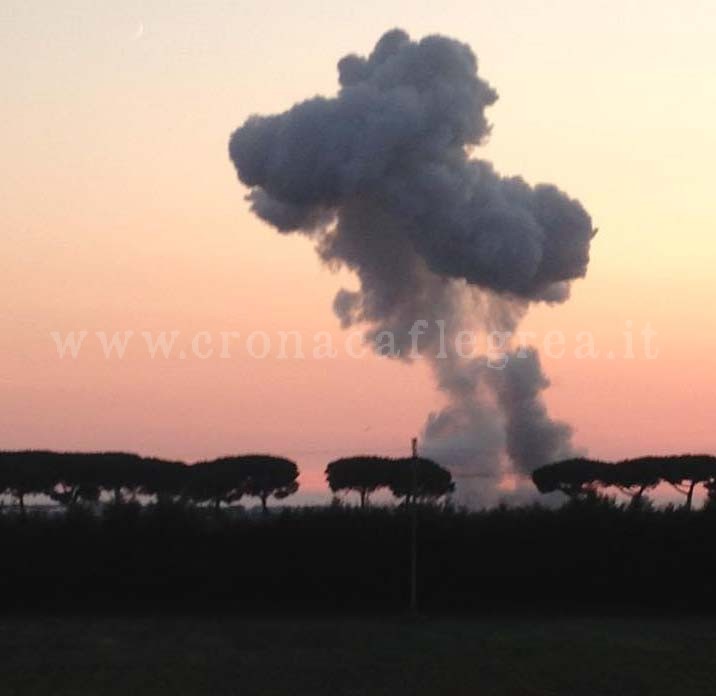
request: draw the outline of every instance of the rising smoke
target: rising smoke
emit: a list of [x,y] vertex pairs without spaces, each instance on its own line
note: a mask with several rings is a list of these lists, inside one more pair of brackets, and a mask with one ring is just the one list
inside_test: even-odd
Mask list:
[[[524,474],[549,461],[572,453],[570,427],[549,418],[541,397],[548,384],[534,350],[507,352],[499,370],[485,358],[462,359],[454,349],[454,339],[462,330],[513,331],[532,301],[562,302],[569,296],[569,282],[586,274],[593,231],[590,218],[581,205],[550,184],[530,186],[518,177],[500,177],[489,163],[469,156],[491,131],[484,111],[498,99],[495,90],[477,75],[477,59],[468,45],[437,35],[414,42],[398,28],[383,35],[368,58],[350,55],[338,61],[340,91],[332,98],[314,97],[274,116],[251,116],[231,137],[229,151],[254,213],[283,233],[299,232],[314,239],[319,256],[331,266],[351,268],[360,280],[359,291],[340,290],[333,306],[344,327],[364,323],[371,338],[389,330],[403,353],[413,344],[410,329],[418,319],[428,322],[418,348],[432,364],[438,386],[448,396],[448,406],[429,416],[423,434],[422,452],[451,467],[456,475],[478,483],[461,488],[479,492],[481,502],[489,501],[506,469],[502,454],[507,453],[515,474]],[[439,354],[437,322],[444,322],[447,352]]]

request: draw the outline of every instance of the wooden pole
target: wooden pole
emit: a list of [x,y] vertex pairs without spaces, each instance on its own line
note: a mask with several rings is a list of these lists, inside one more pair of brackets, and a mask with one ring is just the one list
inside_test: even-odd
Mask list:
[[417,483],[417,438],[413,438],[411,443],[412,447],[412,461],[411,465],[412,471],[411,500],[411,548],[410,611],[412,615],[416,616],[418,611],[417,590],[417,512],[416,505]]

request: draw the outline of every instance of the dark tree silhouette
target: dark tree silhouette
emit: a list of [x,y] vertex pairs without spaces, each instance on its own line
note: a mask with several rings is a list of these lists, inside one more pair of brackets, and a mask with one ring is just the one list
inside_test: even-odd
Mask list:
[[364,508],[368,502],[371,494],[382,488],[390,487],[393,462],[385,457],[362,455],[338,459],[328,464],[325,471],[327,481],[332,492],[350,491],[357,492],[360,497],[360,507]]
[[299,471],[295,462],[285,458],[259,454],[236,457],[244,473],[246,486],[245,491],[246,495],[260,498],[264,514],[268,513],[267,502],[271,496],[277,499],[283,499],[295,493],[299,487],[298,479]]
[[247,495],[259,497],[264,511],[271,496],[280,499],[290,495],[298,489],[298,466],[288,459],[266,455],[250,455],[222,458],[189,467],[182,463],[118,452],[94,453],[61,453],[45,451],[26,451],[22,452],[0,452],[0,493],[15,496],[24,515],[26,496],[43,493],[66,508],[82,502],[97,502],[103,489],[111,494],[115,503],[119,504],[128,496],[133,499],[139,494],[156,495],[158,501],[189,498],[198,502],[211,502],[217,510],[222,503],[232,503]]
[[107,452],[90,455],[90,463],[96,470],[93,475],[103,490],[112,494],[114,503],[121,504],[127,498],[134,499],[142,490],[149,474],[150,462],[137,455],[118,452]]
[[98,466],[98,455],[89,453],[57,453],[49,459],[49,466],[51,473],[51,484],[45,492],[51,498],[65,507],[73,506],[81,502],[95,502],[99,499],[101,488],[101,470]]
[[580,458],[554,463],[535,470],[532,475],[533,482],[542,493],[559,490],[571,497],[576,497],[595,490],[598,485],[614,486],[631,496],[633,506],[640,503],[646,490],[653,488],[663,481],[669,483],[678,491],[686,496],[685,507],[689,511],[692,507],[694,490],[699,483],[707,484],[707,490],[716,490],[716,457],[708,455],[688,455],[648,456],[625,460],[613,465],[595,460]]
[[594,492],[599,484],[609,479],[611,465],[601,461],[585,458],[572,458],[540,467],[532,472],[532,479],[535,485],[541,493],[547,493],[559,491],[573,499]]
[[18,451],[16,452],[0,452],[0,493],[8,494],[16,499],[22,515],[25,516],[25,498],[30,495],[43,492],[52,486],[53,474],[51,463],[56,456],[54,453],[45,451]]
[[89,502],[97,501],[102,490],[109,492],[116,503],[121,503],[127,494],[133,498],[140,493],[163,493],[180,489],[184,484],[181,474],[186,466],[181,463],[141,457],[137,455],[119,452],[95,453],[62,453],[46,451],[24,451],[20,452],[0,452],[0,491],[15,496],[22,511],[25,506],[25,496],[43,493],[66,508],[82,501]]
[[190,467],[182,462],[152,458],[142,459],[142,468],[141,483],[138,489],[140,493],[156,496],[157,503],[174,502],[178,499],[182,500],[189,495],[187,491]]
[[211,502],[215,510],[219,510],[222,503],[229,504],[239,501],[247,491],[247,474],[242,457],[225,457],[216,460],[200,462],[188,467],[186,491],[189,498],[196,502]]
[[662,468],[660,458],[650,457],[641,457],[632,459],[623,460],[606,468],[606,474],[601,481],[604,485],[616,487],[631,498],[631,506],[637,507],[643,502],[645,492],[657,486],[662,480]]
[[705,483],[716,478],[716,457],[703,454],[696,455],[689,454],[654,458],[660,460],[661,478],[670,484],[678,491],[686,496],[685,509],[691,510],[694,490],[699,483]]
[[424,457],[408,457],[392,460],[390,471],[390,490],[396,498],[404,498],[406,505],[414,501],[434,501],[454,491],[454,484],[450,472],[432,460]]

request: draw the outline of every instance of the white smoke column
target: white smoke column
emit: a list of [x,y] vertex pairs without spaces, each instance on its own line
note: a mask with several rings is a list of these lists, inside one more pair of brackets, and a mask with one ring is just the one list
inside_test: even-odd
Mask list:
[[[463,360],[456,352],[453,341],[461,329],[512,330],[532,301],[562,302],[568,297],[570,281],[586,274],[593,224],[582,206],[551,185],[528,186],[520,177],[501,178],[488,162],[470,158],[470,151],[484,141],[490,130],[484,111],[497,99],[496,91],[477,75],[477,61],[469,46],[442,36],[429,36],[415,43],[401,29],[385,33],[367,59],[351,54],[338,62],[340,89],[335,98],[315,97],[273,116],[251,116],[231,137],[229,151],[240,180],[251,189],[247,197],[255,213],[282,233],[298,232],[313,238],[321,258],[332,267],[346,266],[355,272],[361,284],[358,292],[339,291],[333,306],[343,325],[365,324],[371,336],[391,331],[404,359],[412,344],[411,327],[421,319],[429,326],[419,342],[420,353],[432,362],[438,385],[450,401],[446,409],[428,418],[422,450],[462,474],[498,481],[503,473],[501,453],[506,450],[517,472],[526,472],[570,450],[570,429],[549,419],[540,396],[547,384],[535,353],[510,354],[503,370],[492,369],[486,359]],[[437,322],[445,322],[446,354],[441,356]]]

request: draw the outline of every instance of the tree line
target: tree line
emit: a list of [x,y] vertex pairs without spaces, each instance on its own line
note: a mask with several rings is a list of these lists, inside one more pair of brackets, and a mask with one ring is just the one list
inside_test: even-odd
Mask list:
[[372,456],[356,456],[336,460],[328,464],[325,474],[332,493],[351,491],[359,494],[361,509],[367,505],[372,494],[382,489],[390,491],[395,498],[402,499],[407,505],[416,502],[434,502],[454,491],[454,484],[450,472],[432,460],[422,457],[391,458]]
[[182,462],[151,458],[125,453],[62,453],[46,451],[22,451],[18,452],[0,452],[0,493],[14,497],[23,513],[27,496],[43,494],[63,506],[98,502],[103,491],[117,504],[143,496],[155,496],[158,501],[188,502],[213,505],[217,508],[223,503],[231,504],[246,496],[257,497],[265,511],[269,497],[284,498],[298,490],[298,466],[289,459],[267,455],[249,455],[226,457],[189,465]]
[[664,482],[685,496],[685,509],[690,510],[692,506],[694,491],[702,483],[710,500],[716,500],[716,457],[703,454],[685,454],[667,456],[646,456],[628,459],[612,463],[588,458],[573,458],[553,463],[536,469],[532,474],[532,480],[541,493],[560,491],[573,500],[596,494],[606,489],[614,488],[629,496],[634,507],[646,502],[646,493]]
[[[266,454],[234,455],[192,464],[119,452],[70,453],[30,451],[0,451],[0,495],[13,496],[23,514],[28,496],[45,495],[63,507],[108,500],[118,504],[143,497],[162,502],[175,502],[219,507],[237,503],[245,497],[257,497],[265,513],[270,498],[284,499],[298,491],[299,468],[293,460]],[[647,456],[611,462],[582,457],[560,461],[535,469],[531,478],[541,493],[562,492],[572,500],[593,496],[614,488],[630,497],[632,507],[646,503],[648,492],[665,482],[685,496],[685,508],[691,510],[695,488],[702,484],[710,500],[716,501],[716,457],[702,453],[666,456]],[[324,475],[333,494],[357,493],[361,509],[366,507],[375,492],[386,491],[405,504],[435,502],[454,492],[454,482],[449,471],[432,460],[422,457],[393,458],[361,455],[337,459],[327,465]]]
[[[258,498],[265,513],[270,498],[284,499],[298,491],[299,468],[295,462],[286,458],[263,454],[236,455],[191,464],[118,452],[83,453],[64,453],[48,451],[0,451],[0,494],[12,496],[24,515],[28,496],[45,495],[64,507],[99,502],[104,492],[104,499],[119,504],[149,496],[159,502],[179,502],[213,506],[217,511],[221,506],[237,503],[245,496]],[[361,507],[366,505],[371,494],[380,489],[387,489],[407,503],[414,501],[434,501],[454,490],[451,474],[432,460],[421,458],[390,459],[382,457],[360,456],[335,460],[327,466],[326,477],[333,493],[356,491],[359,495]]]

